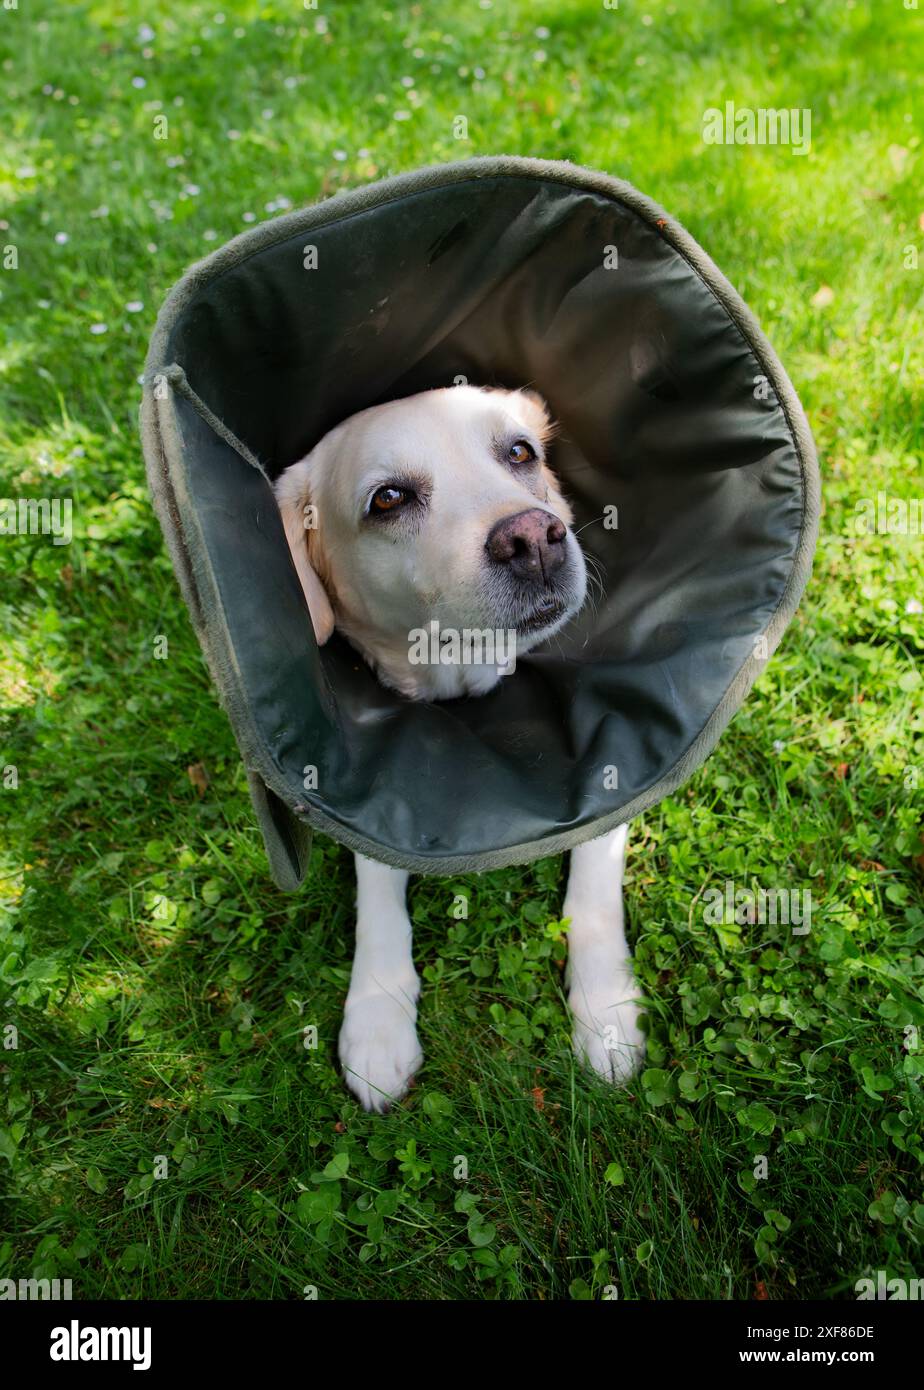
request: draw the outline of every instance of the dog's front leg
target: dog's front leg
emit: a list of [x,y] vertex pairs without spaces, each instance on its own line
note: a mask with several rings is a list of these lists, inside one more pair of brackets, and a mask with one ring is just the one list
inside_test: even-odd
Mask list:
[[568,932],[568,972],[569,1004],[573,1017],[573,1049],[578,1056],[606,1079],[620,1083],[627,1081],[641,1064],[644,1054],[644,1037],[639,1028],[638,992],[624,930],[623,881],[628,828],[625,824],[601,838],[589,841],[573,849],[563,915],[571,920]]
[[412,930],[405,903],[408,874],[355,854],[357,885],[357,917],[355,953],[339,1042],[339,1053],[347,1084],[367,1110],[383,1111],[404,1095],[423,1059],[416,1032],[416,1008],[420,985],[411,954]]

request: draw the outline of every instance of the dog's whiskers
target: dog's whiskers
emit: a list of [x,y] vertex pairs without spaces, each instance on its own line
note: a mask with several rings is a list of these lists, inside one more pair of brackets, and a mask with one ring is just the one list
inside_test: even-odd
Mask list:
[[603,513],[599,516],[592,518],[579,528],[574,530],[573,533],[576,536],[580,535],[585,529],[605,519],[605,513]]

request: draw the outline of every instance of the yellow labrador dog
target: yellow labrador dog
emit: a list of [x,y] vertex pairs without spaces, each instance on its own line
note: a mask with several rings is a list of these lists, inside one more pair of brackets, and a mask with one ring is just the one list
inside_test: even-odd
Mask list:
[[[343,421],[277,480],[276,497],[319,645],[337,628],[373,667],[380,681],[412,700],[432,700],[483,695],[513,670],[516,657],[548,638],[580,610],[588,589],[584,559],[571,527],[571,512],[546,461],[545,447],[553,429],[543,400],[530,390],[508,391],[459,385],[375,406]],[[355,954],[338,1049],[346,1081],[366,1109],[382,1111],[405,1093],[423,1059],[415,1029],[419,983],[412,959],[412,929],[405,903],[408,874],[356,854],[357,918]],[[644,1055],[636,987],[624,931],[622,890],[627,828],[623,827],[573,850],[563,915],[570,919],[568,984],[575,1053],[613,1082],[629,1079]],[[420,636],[436,624],[440,632],[497,637],[496,647],[486,653],[463,641],[457,663],[420,660]]]

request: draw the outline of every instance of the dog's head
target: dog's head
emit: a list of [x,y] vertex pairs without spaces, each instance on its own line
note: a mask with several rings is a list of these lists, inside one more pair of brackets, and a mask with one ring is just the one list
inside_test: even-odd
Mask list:
[[[276,496],[319,644],[337,627],[360,650],[385,684],[414,699],[435,699],[486,692],[509,669],[511,640],[517,656],[554,633],[581,608],[586,592],[586,570],[580,548],[570,528],[571,513],[544,458],[551,427],[545,404],[535,393],[455,386],[375,406],[345,420],[326,435],[307,457],[289,467],[276,483]],[[419,632],[434,633],[434,622],[441,633],[505,634],[504,660],[491,664],[475,659],[420,661]],[[464,638],[456,651],[472,653]]]

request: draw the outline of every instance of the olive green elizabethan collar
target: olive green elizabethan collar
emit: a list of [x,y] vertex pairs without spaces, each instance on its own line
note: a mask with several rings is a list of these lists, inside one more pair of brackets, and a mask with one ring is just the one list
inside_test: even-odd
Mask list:
[[[491,157],[426,169],[349,192],[249,231],[187,271],[161,310],[146,366],[142,426],[149,481],[183,592],[241,750],[275,879],[294,888],[305,873],[313,826],[375,859],[421,872],[459,872],[523,862],[571,847],[630,818],[679,786],[706,758],[786,629],[810,572],[819,508],[817,466],[809,429],[791,384],[749,311],[701,249],[668,215],[625,183],[564,163]],[[561,428],[549,458],[573,507],[582,545],[604,578],[605,594],[547,646],[518,660],[516,672],[485,697],[429,704],[411,703],[384,689],[339,635],[319,652],[268,481],[310,449],[337,421],[373,404],[458,380],[539,390]]]

